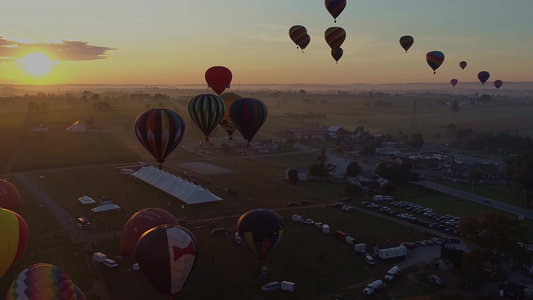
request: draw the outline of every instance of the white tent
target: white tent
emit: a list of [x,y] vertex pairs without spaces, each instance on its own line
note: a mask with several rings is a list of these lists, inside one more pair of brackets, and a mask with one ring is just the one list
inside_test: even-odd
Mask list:
[[79,201],[83,204],[92,204],[97,202],[92,198],[86,195],[83,196],[78,198],[78,202]]
[[70,126],[65,129],[69,132],[86,132],[86,127],[78,121],[77,121]]
[[188,204],[194,204],[221,201],[221,198],[213,194],[208,190],[194,184],[174,175],[158,169],[152,166],[147,167],[143,167],[133,174],[132,176],[145,182],[179,199]]
[[102,212],[116,210],[121,208],[117,205],[113,204],[105,204],[107,205],[103,205],[90,209],[94,212]]

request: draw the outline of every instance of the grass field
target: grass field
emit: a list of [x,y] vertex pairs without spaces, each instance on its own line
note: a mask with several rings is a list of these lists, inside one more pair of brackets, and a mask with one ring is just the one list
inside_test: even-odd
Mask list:
[[[85,216],[92,222],[94,232],[120,231],[132,214],[146,207],[160,207],[187,221],[199,244],[198,262],[179,298],[188,299],[330,299],[331,295],[358,298],[365,283],[371,279],[379,278],[396,262],[380,261],[375,268],[366,268],[361,257],[356,256],[348,245],[322,233],[315,227],[288,221],[293,213],[328,223],[336,230],[341,230],[370,245],[428,238],[425,234],[360,211],[348,213],[332,208],[299,208],[280,210],[287,202],[307,199],[318,205],[336,202],[346,195],[346,184],[315,180],[291,185],[282,180],[287,167],[306,166],[316,162],[316,155],[304,153],[261,157],[224,157],[220,159],[208,159],[178,148],[167,159],[165,170],[190,180],[194,179],[224,200],[219,203],[194,206],[186,205],[164,193],[115,170],[117,166],[153,160],[135,138],[132,122],[144,107],[142,102],[112,102],[113,112],[94,112],[88,107],[62,105],[43,115],[27,115],[23,101],[16,109],[11,105],[0,113],[0,133],[3,139],[11,142],[0,148],[0,173],[9,178],[20,188],[25,203],[19,212],[27,221],[30,231],[30,239],[25,252],[0,282],[0,296],[7,289],[10,280],[31,263],[44,262],[55,264],[66,271],[91,300],[107,300],[100,288],[104,285],[111,299],[163,299],[141,273],[131,270],[131,262],[125,261],[116,271],[94,264],[87,252],[87,245],[73,243],[51,213],[38,205],[40,201],[14,180],[10,173],[23,172],[57,201],[74,217]],[[413,133],[420,130],[429,139],[436,132],[447,135],[442,127],[450,123],[476,125],[475,130],[483,130],[498,123],[501,129],[523,126],[508,120],[525,117],[524,103],[494,103],[481,108],[466,107],[458,114],[452,114],[447,107],[430,106],[437,98],[428,96],[414,99],[403,97],[380,98],[394,103],[390,109],[377,108],[372,105],[377,99],[365,96],[335,95],[301,95],[277,96],[258,94],[269,106],[269,117],[262,130],[275,135],[290,128],[323,125],[339,125],[351,130],[362,125],[373,133]],[[286,231],[280,244],[268,257],[266,263],[270,271],[269,280],[291,280],[302,284],[301,291],[295,294],[277,293],[273,295],[259,293],[259,287],[265,282],[259,280],[258,262],[251,252],[235,242],[233,235],[209,236],[210,228],[223,227],[234,232],[238,215],[257,207],[276,209],[286,220]],[[437,213],[479,217],[489,209],[484,206],[458,201],[450,197],[413,188],[398,190],[394,198],[432,207]],[[452,285],[438,289],[424,282],[424,275],[438,270],[426,270],[401,279],[375,298],[394,296],[400,299],[410,296],[435,293],[441,289],[455,289]],[[119,212],[95,215],[75,199],[84,195],[108,197],[124,209]],[[76,120],[83,120],[91,113],[106,131],[84,134],[69,134],[63,130]],[[180,162],[200,161],[233,170],[225,174],[203,174],[181,167]],[[119,236],[99,241],[89,248],[113,256],[119,253]],[[327,113],[328,119],[294,119],[282,117],[283,112],[301,112]],[[203,139],[201,132],[187,119],[189,127],[183,143],[195,143]],[[411,128],[412,106],[415,99],[418,105],[418,129]],[[31,130],[41,122],[50,128],[48,133],[35,133]],[[168,103],[186,119],[187,113],[181,103]],[[237,189],[240,196],[229,196],[223,188]],[[218,128],[213,136],[224,136],[225,132]],[[502,121],[502,111],[511,116]],[[211,218],[221,218],[214,224],[209,224]],[[193,228],[205,224],[203,230]],[[368,200],[365,196],[354,201]]]

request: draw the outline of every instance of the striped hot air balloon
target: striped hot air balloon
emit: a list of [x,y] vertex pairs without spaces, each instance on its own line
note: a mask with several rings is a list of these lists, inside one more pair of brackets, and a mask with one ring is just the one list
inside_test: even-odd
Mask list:
[[172,110],[166,109],[153,109],[139,115],[135,122],[135,131],[138,139],[142,145],[156,160],[159,164],[159,169],[162,169],[164,160],[179,144],[185,132],[185,123],[182,117]]
[[230,116],[233,122],[236,124],[237,128],[243,137],[248,141],[248,145],[266,120],[268,113],[266,105],[260,100],[253,98],[242,98],[233,102],[230,108]]
[[223,100],[219,96],[211,94],[201,94],[190,100],[188,107],[189,113],[193,121],[204,134],[207,142],[209,139],[210,134],[220,122],[224,116],[226,108]]
[[281,240],[284,230],[284,222],[280,215],[271,210],[265,209],[254,209],[243,214],[239,219],[237,225],[237,231],[241,239],[250,249],[260,261],[264,261],[266,257],[275,247]]

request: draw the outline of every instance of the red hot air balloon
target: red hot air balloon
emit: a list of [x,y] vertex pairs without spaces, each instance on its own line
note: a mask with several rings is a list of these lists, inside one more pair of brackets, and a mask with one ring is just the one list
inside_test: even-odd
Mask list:
[[166,109],[153,109],[139,115],[136,120],[135,125],[136,136],[145,149],[149,151],[159,164],[159,169],[162,169],[162,165],[165,159],[179,144],[185,132],[185,123],[182,117],[172,110]]
[[461,61],[459,64],[462,69],[464,70],[466,68],[467,64],[467,62],[465,61]]
[[456,79],[451,79],[450,83],[451,83],[453,87],[458,83],[458,80]]
[[328,11],[332,16],[334,18],[334,22],[336,22],[336,18],[340,15],[345,8],[346,4],[346,0],[325,0],[325,6]]
[[13,282],[7,292],[6,300],[43,300],[47,299],[68,300],[86,300],[86,297],[80,289],[76,286],[65,272],[56,266],[46,263],[39,263],[31,266],[21,272]]
[[426,61],[429,66],[433,69],[435,75],[436,71],[436,69],[440,67],[440,66],[444,60],[444,58],[445,58],[443,53],[439,51],[431,51],[426,54]]
[[248,141],[248,145],[265,121],[267,117],[268,113],[266,105],[260,100],[253,98],[241,98],[233,103],[230,108],[230,117],[243,137]]
[[205,72],[205,79],[208,84],[208,87],[212,89],[219,95],[227,88],[229,88],[232,79],[232,75],[231,71],[227,68],[223,66],[214,66],[210,68]]
[[501,80],[497,80],[495,81],[494,82],[494,86],[498,89],[502,86],[503,82]]
[[10,182],[4,179],[0,179],[0,208],[4,208],[10,210],[15,210],[21,206],[22,202],[21,196],[17,188]]
[[250,249],[260,261],[264,261],[268,255],[280,241],[284,231],[284,221],[276,212],[266,209],[254,209],[243,214],[239,219],[237,225],[237,231],[241,239]]
[[344,29],[340,27],[331,27],[327,29],[326,30],[324,35],[327,43],[330,47],[332,50],[336,50],[342,45],[345,40],[346,36],[346,33]]
[[479,80],[482,84],[483,86],[485,82],[489,79],[490,75],[490,73],[486,71],[483,71],[479,72],[477,76]]
[[224,101],[219,96],[211,94],[201,94],[191,99],[188,106],[188,110],[192,120],[203,132],[207,142],[209,139],[209,135],[218,125],[224,116],[225,110],[226,110]]
[[414,38],[411,36],[402,36],[399,41],[400,43],[400,44],[407,54],[408,49],[412,46],[414,42]]
[[23,218],[15,212],[6,209],[0,208],[0,277],[1,279],[22,253],[26,245],[28,239],[29,233],[27,225]]
[[123,229],[120,241],[120,254],[124,257],[131,258],[135,258],[135,251],[138,239],[145,232],[157,226],[167,224],[180,225],[178,220],[169,212],[160,208],[146,208],[139,211],[129,218]]
[[176,297],[181,290],[194,266],[197,250],[197,244],[193,234],[185,228],[174,225],[160,225],[144,233],[139,239],[136,250],[136,256],[140,269],[147,278],[158,291],[170,299],[176,299]]

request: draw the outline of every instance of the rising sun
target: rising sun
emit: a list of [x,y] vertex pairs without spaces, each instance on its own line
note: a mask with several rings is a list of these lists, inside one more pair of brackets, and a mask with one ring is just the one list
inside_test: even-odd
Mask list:
[[44,54],[39,52],[34,52],[24,57],[17,60],[17,61],[21,66],[24,70],[26,72],[32,75],[41,77],[47,74],[51,71],[53,66],[58,64],[60,62],[54,61],[49,58]]

